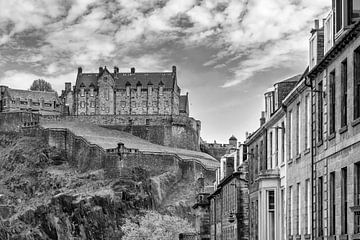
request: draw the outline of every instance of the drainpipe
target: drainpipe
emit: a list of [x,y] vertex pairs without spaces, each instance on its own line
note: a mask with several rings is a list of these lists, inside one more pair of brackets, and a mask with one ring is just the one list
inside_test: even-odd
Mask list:
[[[311,123],[311,169],[311,184],[312,190],[311,188],[312,197],[312,201],[311,205],[313,209],[313,207],[316,200],[316,198],[314,192],[315,183],[314,178],[314,169],[315,171],[314,162],[315,158],[314,147],[314,138],[313,113],[313,94],[312,81],[310,77],[306,76],[305,81],[305,86],[310,88],[310,97],[311,111],[311,115],[310,119]],[[311,221],[311,231],[312,239],[315,239],[315,228],[314,226],[315,214],[312,208]],[[309,83],[306,81],[309,80]]]

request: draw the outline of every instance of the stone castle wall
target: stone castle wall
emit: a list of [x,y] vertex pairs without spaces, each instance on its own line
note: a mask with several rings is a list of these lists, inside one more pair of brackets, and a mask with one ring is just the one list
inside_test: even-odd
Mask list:
[[[110,87],[106,88],[102,87],[97,91],[90,92],[90,90],[85,90],[83,95],[79,92],[73,93],[76,95],[71,99],[76,99],[75,106],[75,114],[80,115],[95,115],[99,114],[108,115],[119,114],[117,115],[136,114],[152,114],[179,115],[179,94],[172,90],[162,89],[151,87],[135,89],[122,89],[114,91],[114,89]],[[73,106],[71,100],[67,98],[68,104]],[[72,93],[68,94],[72,96]]]
[[18,111],[20,112],[4,112],[0,113],[0,131],[6,131],[4,132],[13,131],[21,131],[22,127],[27,126],[34,126],[38,124],[39,122],[39,114],[32,113],[26,112],[22,112]]
[[199,151],[200,149],[200,137],[201,123],[193,118],[182,116],[158,115],[94,115],[92,116],[42,116],[40,121],[75,121],[94,124],[108,128],[127,132],[156,144]]

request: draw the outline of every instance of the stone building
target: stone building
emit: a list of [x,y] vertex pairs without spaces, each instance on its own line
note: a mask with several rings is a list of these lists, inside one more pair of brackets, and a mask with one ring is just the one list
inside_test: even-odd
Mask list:
[[311,131],[311,88],[307,86],[306,79],[307,69],[295,87],[286,97],[282,103],[286,112],[285,120],[286,146],[286,153],[284,162],[286,170],[285,186],[281,188],[280,198],[282,231],[280,240],[290,239],[293,240],[310,239],[311,235],[312,217],[312,198],[311,175],[311,140],[312,136]]
[[62,93],[62,98],[64,105],[64,113],[70,115],[178,115],[189,116],[189,107],[188,94],[181,96],[181,90],[177,83],[176,68],[174,65],[171,72],[135,72],[135,68],[131,68],[131,72],[121,73],[116,66],[112,73],[106,68],[100,67],[98,73],[84,73],[79,66],[75,85],[72,89],[71,83],[65,83],[65,89]]
[[211,194],[203,191],[199,193],[198,193],[196,197],[196,202],[193,207],[193,208],[195,212],[195,228],[198,234],[198,240],[210,240],[210,204],[208,198],[208,196]]
[[225,143],[218,143],[215,141],[212,143],[208,143],[205,141],[201,140],[200,145],[201,151],[205,152],[219,160],[227,153],[232,149],[238,147],[238,143],[237,138],[233,135],[229,138],[229,142],[227,144]]
[[61,102],[56,92],[35,91],[27,90],[13,89],[6,86],[0,86],[0,112],[28,111],[29,112],[39,113],[43,115],[59,115],[61,112]]
[[214,186],[215,191],[211,193],[208,198],[210,202],[210,239],[215,240],[242,240],[249,239],[248,226],[248,167],[246,159],[246,155],[239,154],[247,151],[236,149],[221,158],[221,166],[217,171],[216,179]]
[[286,109],[283,105],[283,101],[286,97],[293,89],[301,77],[297,75],[274,84],[274,87],[267,90],[265,94],[265,111],[261,113],[260,123],[260,127],[253,133],[248,136],[245,144],[248,152],[249,174],[249,215],[250,239],[255,240],[271,240],[286,239],[286,231],[284,231],[286,223],[285,215],[286,193],[286,120]]
[[[360,162],[359,158],[360,150],[360,45],[360,5],[358,1],[338,0],[332,2],[332,10],[324,22],[324,40],[322,58],[320,53],[315,49],[310,48],[310,59],[320,59],[309,67],[308,80],[312,87],[311,95],[312,105],[312,166],[311,176],[313,191],[312,203],[313,207],[313,218],[312,235],[313,239],[360,239]],[[310,42],[311,47],[318,32],[315,27]]]

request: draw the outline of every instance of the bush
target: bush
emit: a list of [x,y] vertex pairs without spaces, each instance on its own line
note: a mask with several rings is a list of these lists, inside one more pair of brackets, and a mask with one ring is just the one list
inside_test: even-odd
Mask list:
[[174,240],[178,239],[179,234],[185,232],[195,232],[195,231],[191,224],[186,220],[175,216],[163,215],[158,213],[154,211],[146,211],[144,216],[140,217],[137,222],[130,219],[126,219],[126,221],[122,228],[124,235],[122,239],[125,240]]

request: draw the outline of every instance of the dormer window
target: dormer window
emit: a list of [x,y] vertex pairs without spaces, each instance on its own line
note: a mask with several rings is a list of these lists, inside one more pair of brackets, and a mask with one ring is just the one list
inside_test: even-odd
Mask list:
[[325,54],[332,48],[334,41],[333,24],[333,13],[332,10],[325,20],[324,27],[324,54]]
[[91,87],[90,90],[90,96],[93,97],[94,95],[94,88]]
[[310,38],[309,47],[309,68],[312,69],[317,63],[317,43],[317,36],[316,34],[312,34],[314,35]]
[[360,20],[360,0],[335,0],[335,6],[332,7],[335,9],[335,32],[338,34],[337,37],[339,36],[343,29],[352,24]]
[[80,91],[80,96],[83,97],[85,96],[85,89],[82,87]]
[[335,28],[336,32],[339,32],[343,27],[343,0],[335,0]]

